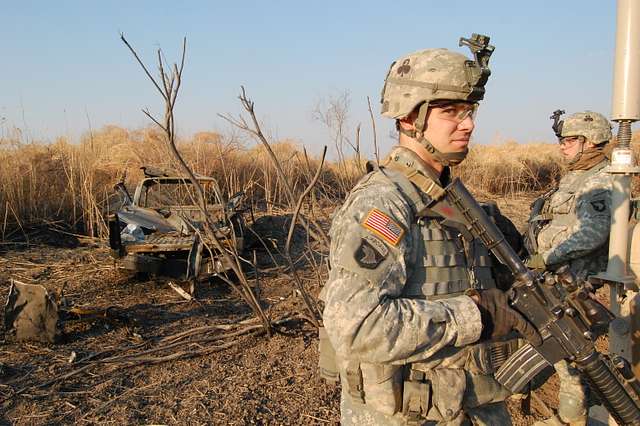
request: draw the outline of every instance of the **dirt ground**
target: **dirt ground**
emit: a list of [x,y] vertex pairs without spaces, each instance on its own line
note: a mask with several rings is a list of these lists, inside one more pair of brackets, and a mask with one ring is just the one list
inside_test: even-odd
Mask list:
[[[202,285],[198,303],[185,301],[162,280],[140,280],[115,267],[104,243],[43,234],[29,245],[0,245],[0,304],[4,305],[10,277],[23,282],[43,284],[52,293],[62,293],[70,304],[103,308],[114,307],[122,314],[117,319],[99,318],[89,322],[71,321],[65,323],[60,344],[16,343],[0,334],[0,424],[28,425],[91,424],[337,424],[339,420],[339,386],[324,383],[317,375],[317,330],[304,318],[304,307],[278,252],[284,245],[286,217],[262,217],[257,225],[264,239],[274,245],[272,252],[276,265],[265,249],[257,250],[259,269],[259,297],[272,320],[277,322],[275,332],[270,338],[265,335],[251,311],[227,285],[218,281]],[[316,268],[303,255],[304,237],[300,234],[294,252],[299,273],[310,292],[317,295],[327,268],[320,263]],[[498,202],[505,213],[521,226],[528,211],[529,199],[509,199]],[[509,401],[515,425],[525,425],[545,416],[544,406],[533,400],[531,417],[521,413],[519,401]],[[557,405],[557,381],[553,378],[535,393],[552,408]],[[249,278],[254,282],[255,273],[248,271]]]

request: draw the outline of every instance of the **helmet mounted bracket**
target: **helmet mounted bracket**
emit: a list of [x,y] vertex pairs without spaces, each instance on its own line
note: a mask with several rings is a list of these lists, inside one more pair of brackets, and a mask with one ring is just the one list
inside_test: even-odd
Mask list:
[[560,120],[561,115],[565,114],[565,110],[558,109],[554,111],[550,117],[553,121],[552,128],[555,134],[558,138],[561,138],[562,129],[564,121],[565,120]]

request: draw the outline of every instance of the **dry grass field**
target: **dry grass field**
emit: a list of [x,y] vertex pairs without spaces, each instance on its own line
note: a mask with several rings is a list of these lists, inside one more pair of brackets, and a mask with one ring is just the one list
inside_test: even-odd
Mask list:
[[[17,228],[50,223],[68,227],[84,235],[105,237],[104,215],[118,205],[112,185],[123,179],[128,186],[134,185],[142,176],[140,166],[149,164],[166,169],[176,169],[160,132],[152,128],[129,130],[113,126],[108,126],[82,137],[80,143],[70,143],[61,137],[52,144],[22,142],[19,136],[0,138],[0,160],[5,166],[0,171],[0,239],[10,239]],[[211,132],[202,132],[180,142],[179,147],[188,163],[196,173],[217,177],[224,193],[233,194],[244,189],[255,203],[261,203],[268,210],[284,205],[282,186],[272,164],[261,146],[245,147],[235,135],[225,136]],[[457,170],[469,187],[481,193],[498,197],[540,192],[553,183],[560,170],[554,145],[524,145],[511,142],[498,146],[475,146],[468,159]],[[327,162],[315,191],[318,199],[331,203],[341,199],[364,171],[364,162],[351,159],[338,163]],[[318,164],[318,158],[309,158],[302,148],[286,140],[272,145],[281,163],[295,194],[300,194],[310,180]]]
[[[161,280],[140,280],[115,267],[108,253],[106,216],[120,205],[112,185],[122,180],[131,188],[142,176],[140,165],[176,169],[159,132],[153,129],[129,130],[111,126],[84,136],[77,145],[61,139],[51,144],[23,143],[19,137],[0,139],[0,223],[0,304],[4,306],[9,278],[42,285],[55,294],[63,291],[67,301],[78,306],[115,307],[127,314],[123,321],[66,322],[62,340],[57,344],[16,343],[0,334],[0,425],[99,424],[336,424],[339,420],[339,389],[323,383],[316,374],[317,330],[305,319],[303,303],[292,283],[292,273],[282,254],[291,217],[282,183],[262,146],[246,147],[237,137],[205,132],[179,142],[179,149],[195,172],[216,177],[226,195],[245,190],[255,211],[254,229],[270,246],[255,247],[257,268],[247,271],[248,278],[259,283],[261,304],[277,327],[274,336],[267,338],[247,305],[225,284],[216,281],[206,284],[197,302],[184,301]],[[523,228],[531,199],[553,185],[562,171],[555,145],[507,143],[502,145],[474,146],[468,159],[455,171],[480,199],[496,199],[503,212]],[[364,172],[364,164],[352,159],[326,163],[319,180],[303,208],[305,215],[316,218],[326,231],[330,222],[330,213]],[[322,245],[309,243],[303,228],[297,227],[293,238],[292,255],[297,273],[311,295],[317,295],[327,272]],[[311,181],[320,159],[308,156],[298,145],[285,141],[271,145],[297,198]],[[520,414],[517,402],[509,403],[517,425],[526,425],[546,414],[534,401],[532,417]],[[553,381],[539,392],[548,405],[553,408],[556,385]]]

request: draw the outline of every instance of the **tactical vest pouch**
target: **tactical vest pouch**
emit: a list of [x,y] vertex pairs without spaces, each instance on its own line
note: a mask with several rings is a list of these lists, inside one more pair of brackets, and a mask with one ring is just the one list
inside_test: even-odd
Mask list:
[[408,425],[421,425],[427,417],[431,395],[431,387],[430,382],[426,381],[424,373],[416,370],[411,370],[408,378],[404,381],[403,388],[403,397],[402,412],[406,420]]
[[549,205],[549,209],[553,216],[560,215],[568,214],[572,210],[573,202],[575,195],[574,193],[564,193],[551,198]]
[[450,369],[435,369],[429,374],[433,393],[432,398],[433,404],[445,422],[449,422],[455,419],[462,414],[463,400],[466,388],[466,377],[464,369]]
[[329,339],[324,327],[319,327],[319,360],[318,364],[319,370],[319,375],[328,382],[336,383],[339,379],[339,371],[337,365],[335,351]]
[[377,364],[361,363],[360,366],[362,376],[364,399],[367,405],[383,414],[391,416],[395,413],[400,411],[402,407],[403,375],[403,366],[387,364]]
[[358,362],[354,360],[350,360],[347,364],[345,372],[345,377],[347,384],[347,391],[353,402],[364,404],[365,402],[364,395],[364,383],[362,371]]

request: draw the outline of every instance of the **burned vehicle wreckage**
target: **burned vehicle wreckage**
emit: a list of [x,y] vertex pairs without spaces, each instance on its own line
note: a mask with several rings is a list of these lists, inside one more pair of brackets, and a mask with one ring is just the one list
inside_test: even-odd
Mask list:
[[[198,205],[194,186],[190,179],[149,167],[142,167],[145,176],[131,197],[123,183],[115,185],[124,200],[120,210],[109,216],[109,239],[112,255],[123,268],[139,273],[185,280],[197,281],[230,269],[225,258],[215,251],[203,232],[204,216]],[[244,217],[247,209],[243,207],[244,192],[237,193],[226,202],[216,181],[213,177],[196,176],[205,194],[208,215],[216,228],[216,237],[224,247],[241,253],[245,240],[246,223]]]

